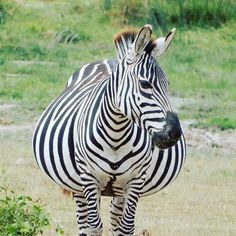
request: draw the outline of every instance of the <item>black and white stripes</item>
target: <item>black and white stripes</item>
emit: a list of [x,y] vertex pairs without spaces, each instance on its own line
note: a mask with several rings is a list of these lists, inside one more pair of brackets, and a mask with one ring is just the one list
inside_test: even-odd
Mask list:
[[[63,188],[72,192],[77,205],[77,219],[79,227],[79,235],[102,235],[102,221],[100,215],[100,199],[102,195],[112,197],[110,213],[111,217],[111,226],[110,235],[133,235],[134,229],[135,210],[137,206],[139,197],[155,193],[163,188],[175,179],[179,173],[184,162],[186,151],[185,143],[177,116],[173,112],[168,95],[168,82],[155,58],[154,51],[157,41],[151,40],[151,27],[146,25],[136,34],[132,32],[121,33],[114,38],[119,62],[108,60],[94,62],[84,66],[71,76],[64,91],[50,104],[41,117],[36,127],[33,138],[33,149],[38,165],[49,177]],[[163,48],[169,47],[164,43]]]

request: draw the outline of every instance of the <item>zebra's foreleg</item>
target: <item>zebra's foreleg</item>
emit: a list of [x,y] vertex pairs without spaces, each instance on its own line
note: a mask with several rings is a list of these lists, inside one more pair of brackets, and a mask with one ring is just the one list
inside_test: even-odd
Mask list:
[[115,223],[117,223],[119,224],[115,227],[114,223],[112,226],[112,230],[110,232],[109,236],[130,236],[134,234],[134,226],[135,214],[139,196],[136,192],[131,189],[128,189],[125,194],[125,199],[122,214],[121,219],[120,216],[120,212],[119,212]]
[[133,235],[134,233],[134,224],[136,209],[139,197],[137,193],[130,190],[129,190],[126,196],[124,207],[123,214],[118,230],[119,234],[114,234],[116,235],[120,235],[124,236]]
[[138,202],[139,198],[139,194],[142,189],[145,179],[146,175],[145,174],[141,174],[141,175],[130,181],[124,190],[125,190],[124,197],[124,202],[122,218],[121,219],[119,225],[116,229],[113,230],[113,235],[116,236],[132,236],[134,233],[135,228],[134,224],[135,220],[135,215]]
[[102,234],[102,223],[100,213],[100,202],[101,194],[98,185],[97,181],[90,175],[88,174],[83,174],[81,177],[83,188],[83,190],[85,197],[87,205],[87,224],[86,235],[91,236],[101,236]]
[[81,194],[73,193],[73,197],[76,203],[77,207],[76,215],[77,217],[77,221],[79,229],[79,236],[84,236],[86,235],[87,223],[87,205],[85,197]]
[[124,198],[122,197],[113,197],[110,204],[110,235],[112,236],[114,231],[116,230],[120,223],[122,218],[123,212]]

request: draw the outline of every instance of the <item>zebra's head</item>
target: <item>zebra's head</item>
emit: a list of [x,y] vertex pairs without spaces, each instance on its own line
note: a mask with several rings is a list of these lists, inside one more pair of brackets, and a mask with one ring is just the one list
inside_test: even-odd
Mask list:
[[131,119],[140,127],[146,130],[152,135],[153,143],[155,145],[162,149],[164,149],[174,145],[180,138],[182,133],[179,121],[176,114],[173,111],[168,94],[168,81],[156,59],[163,54],[164,54],[172,40],[174,35],[175,29],[171,30],[167,36],[156,39],[157,40],[151,39],[152,29],[151,25],[145,25],[137,34],[133,32],[127,31],[115,36],[114,40],[117,52],[119,62],[116,71],[117,76],[119,83],[117,87],[116,105],[123,114]]

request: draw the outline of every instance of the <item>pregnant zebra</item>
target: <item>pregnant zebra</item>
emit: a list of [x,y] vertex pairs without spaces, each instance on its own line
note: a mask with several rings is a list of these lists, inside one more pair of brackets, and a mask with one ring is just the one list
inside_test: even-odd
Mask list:
[[117,56],[117,61],[107,60],[94,62],[86,65],[72,75],[62,93],[50,103],[39,120],[33,135],[33,150],[38,166],[56,183],[73,194],[77,207],[77,219],[80,236],[86,236],[102,235],[102,222],[100,214],[100,204],[101,196],[111,196],[110,213],[110,228],[109,235],[118,236],[134,235],[134,228],[135,213],[139,198],[157,192],[173,181],[177,176],[182,168],[186,152],[186,146],[179,120],[171,105],[168,94],[168,81],[163,71],[158,63],[157,58],[165,53],[173,38],[176,29],[171,30],[168,36],[152,39],[152,26],[146,25],[138,32],[128,31],[122,32],[114,36],[114,40]]

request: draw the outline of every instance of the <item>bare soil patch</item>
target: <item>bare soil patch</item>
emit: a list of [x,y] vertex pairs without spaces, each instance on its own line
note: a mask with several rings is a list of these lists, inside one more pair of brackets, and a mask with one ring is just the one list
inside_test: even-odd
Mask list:
[[[214,128],[209,128],[205,129],[195,128],[191,125],[195,122],[191,120],[186,120],[181,122],[182,128],[187,141],[187,145],[193,148],[200,149],[208,147],[209,148],[224,148],[226,153],[232,154],[236,152],[236,142],[235,144],[236,136],[236,132],[233,130],[222,131],[222,130]],[[2,103],[0,106],[0,132],[9,133],[16,132],[21,130],[25,130],[32,131],[36,124],[36,121],[24,122],[17,124],[15,121],[16,114],[15,113],[21,109],[18,104],[8,103]],[[179,99],[175,100],[179,103],[178,108],[184,101]],[[19,115],[22,116],[22,114]]]

